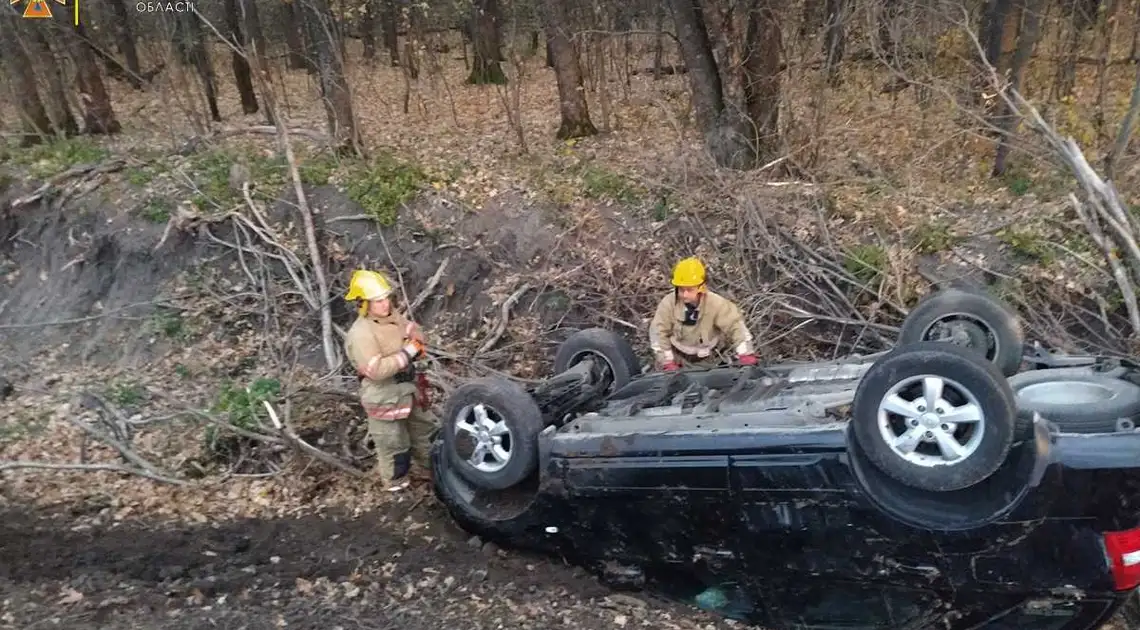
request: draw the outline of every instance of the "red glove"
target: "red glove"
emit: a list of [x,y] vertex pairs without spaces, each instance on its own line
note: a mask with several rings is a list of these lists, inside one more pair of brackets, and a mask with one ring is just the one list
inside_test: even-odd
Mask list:
[[674,361],[670,361],[665,363],[662,367],[663,371],[669,372],[672,371],[676,371],[680,369],[680,365]]
[[756,365],[758,361],[757,356],[753,354],[743,354],[738,357],[738,359],[741,365],[748,365],[746,366]]

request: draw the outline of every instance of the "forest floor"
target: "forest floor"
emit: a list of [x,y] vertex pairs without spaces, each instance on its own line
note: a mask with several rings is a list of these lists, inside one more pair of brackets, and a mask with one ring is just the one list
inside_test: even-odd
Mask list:
[[[244,205],[231,180],[233,160],[245,161],[259,189],[277,190],[286,182],[269,136],[244,134],[179,157],[201,116],[202,104],[175,86],[195,84],[187,70],[172,65],[146,93],[109,83],[125,133],[113,138],[9,152],[12,176],[44,179],[78,164],[117,157],[128,163],[37,218],[11,216],[0,266],[3,347],[0,394],[0,459],[65,464],[78,460],[80,437],[73,420],[92,416],[81,395],[93,391],[140,426],[133,445],[171,471],[205,470],[191,487],[162,485],[113,472],[5,471],[0,502],[0,624],[6,628],[441,628],[611,627],[728,628],[739,624],[643,596],[616,595],[577,569],[495,548],[458,531],[427,492],[393,495],[299,457],[285,458],[279,469],[251,471],[207,460],[203,413],[236,418],[258,404],[242,386],[302,374],[315,383],[322,365],[294,373],[269,337],[291,335],[287,327],[266,331],[238,260],[211,271],[182,261],[209,259],[192,236],[206,224],[224,239],[237,239],[241,229],[224,222]],[[1005,178],[989,179],[994,143],[962,121],[965,115],[938,99],[922,106],[912,93],[879,95],[882,73],[852,65],[842,89],[829,91],[820,119],[809,119],[807,103],[820,104],[808,74],[789,69],[786,115],[791,172],[729,173],[711,168],[688,127],[684,77],[620,76],[589,96],[599,137],[556,142],[557,102],[551,71],[532,58],[507,86],[464,86],[465,69],[452,52],[407,89],[399,69],[353,63],[350,75],[363,135],[383,166],[335,159],[305,140],[301,160],[307,185],[341,189],[312,197],[327,216],[351,225],[354,212],[397,223],[380,247],[366,230],[338,234],[331,256],[350,266],[363,259],[404,268],[409,293],[423,288],[446,255],[453,261],[425,307],[443,362],[458,372],[486,364],[521,375],[540,373],[552,340],[550,312],[569,310],[559,301],[532,304],[512,320],[494,350],[477,350],[493,334],[501,301],[523,282],[568,294],[580,312],[629,333],[640,349],[649,307],[667,284],[668,264],[693,252],[723,263],[723,282],[760,291],[732,261],[748,257],[731,222],[749,212],[836,253],[851,274],[875,283],[878,296],[858,302],[859,316],[889,325],[886,303],[908,304],[925,291],[920,269],[982,268],[1000,289],[1035,279],[1083,293],[1103,288],[1103,273],[1081,259],[1095,256],[1064,204],[1071,180],[1050,164],[1020,155]],[[805,346],[795,327],[756,301],[748,312],[771,357],[790,355]],[[320,105],[295,97],[316,90],[305,72],[291,71],[280,89],[292,127],[324,129]],[[243,115],[231,83],[222,83],[221,104],[226,130],[264,124],[263,114]],[[1049,111],[1064,132],[1097,145],[1108,132],[1062,108]],[[1107,120],[1119,120],[1133,71],[1123,66],[1110,76]],[[1133,159],[1116,184],[1135,204],[1140,162]],[[183,310],[130,313],[131,304],[161,300]],[[114,462],[111,449],[88,446],[88,461]],[[311,422],[344,423],[344,407]],[[586,287],[607,297],[573,295],[575,287]],[[295,239],[289,218],[273,225]]]

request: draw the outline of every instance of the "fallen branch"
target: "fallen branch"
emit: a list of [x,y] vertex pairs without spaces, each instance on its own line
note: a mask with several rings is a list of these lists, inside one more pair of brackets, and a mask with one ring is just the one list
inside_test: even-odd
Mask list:
[[[269,125],[261,125],[236,129],[232,129],[221,131],[214,135],[214,140],[219,140],[239,135],[248,134],[254,134],[275,135],[279,132],[276,127]],[[328,143],[330,139],[327,134],[322,133],[318,131],[301,128],[285,129],[285,133],[296,136],[306,137],[317,142]]]
[[321,462],[357,477],[367,477],[367,473],[359,469],[346,464],[335,457],[309,444],[297,434],[288,423],[289,417],[290,402],[286,397],[285,408],[285,422],[282,421],[269,401],[262,401],[273,424],[292,444],[300,451]]
[[429,280],[425,286],[412,302],[409,308],[409,314],[419,308],[422,304],[431,294],[440,281],[445,270],[449,263],[450,257],[445,257],[433,275]]
[[124,159],[113,159],[101,163],[80,165],[72,167],[51,177],[43,184],[29,195],[13,200],[10,204],[11,209],[18,209],[23,206],[33,203],[41,199],[51,191],[67,180],[78,176],[92,174],[98,175],[117,171],[122,169],[127,163]]
[[525,284],[508,297],[502,304],[500,319],[492,333],[482,345],[476,353],[476,356],[488,352],[498,342],[505,332],[509,322],[510,316],[510,312],[515,303],[528,291],[532,288],[532,284]]
[[91,436],[115,449],[122,457],[126,461],[152,476],[165,478],[170,483],[178,485],[188,485],[185,481],[173,479],[164,474],[154,465],[122,443],[104,432],[73,417],[68,414],[67,420]]
[[103,471],[125,473],[136,475],[155,481],[167,484],[185,486],[190,484],[185,481],[164,476],[144,470],[116,464],[98,464],[70,463],[64,464],[30,461],[9,461],[0,463],[0,472],[9,470],[32,469],[64,471],[62,470],[81,471]]

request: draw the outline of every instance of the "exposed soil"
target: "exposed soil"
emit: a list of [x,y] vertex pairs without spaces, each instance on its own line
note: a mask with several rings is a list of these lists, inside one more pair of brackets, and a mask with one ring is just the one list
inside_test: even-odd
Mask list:
[[180,527],[153,527],[141,522],[117,522],[97,503],[87,506],[95,514],[81,514],[81,507],[46,509],[12,505],[0,510],[0,627],[26,629],[46,627],[125,629],[156,628],[320,628],[481,629],[504,628],[602,628],[643,626],[657,628],[724,628],[739,625],[684,606],[609,591],[581,570],[498,549],[455,528],[434,498],[410,495],[381,513],[330,513],[293,519],[255,520]]

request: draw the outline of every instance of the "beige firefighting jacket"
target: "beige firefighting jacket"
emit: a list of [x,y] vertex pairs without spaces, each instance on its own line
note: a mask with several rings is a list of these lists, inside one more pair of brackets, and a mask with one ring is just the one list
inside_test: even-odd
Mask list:
[[344,341],[347,356],[362,378],[360,396],[362,404],[370,419],[381,420],[395,420],[405,418],[410,414],[417,389],[414,382],[396,382],[393,377],[409,367],[409,358],[402,350],[410,336],[412,325],[405,317],[394,311],[389,316],[381,318],[360,316],[348,330]]
[[728,347],[732,348],[736,355],[754,354],[753,339],[740,310],[732,301],[712,291],[705,292],[699,306],[698,317],[695,325],[683,325],[686,307],[673,291],[665,295],[659,303],[649,329],[650,344],[659,365],[675,360],[674,351],[702,358],[710,356],[722,341],[726,341]]

